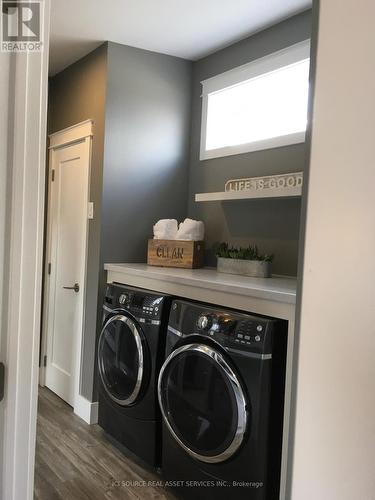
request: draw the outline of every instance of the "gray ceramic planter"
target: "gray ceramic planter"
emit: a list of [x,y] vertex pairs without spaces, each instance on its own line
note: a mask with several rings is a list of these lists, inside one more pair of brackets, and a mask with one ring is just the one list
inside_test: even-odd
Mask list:
[[271,262],[260,261],[224,258],[218,257],[218,264],[217,269],[219,272],[256,277],[267,278],[271,277],[272,266]]

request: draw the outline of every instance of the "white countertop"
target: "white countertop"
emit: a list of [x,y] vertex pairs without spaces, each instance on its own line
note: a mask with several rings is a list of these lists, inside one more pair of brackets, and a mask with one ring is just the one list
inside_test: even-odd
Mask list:
[[221,290],[227,293],[253,297],[265,300],[269,300],[291,304],[295,304],[296,300],[296,287],[297,283],[296,279],[287,277],[257,278],[220,273],[219,274],[215,268],[189,269],[168,268],[149,266],[146,264],[105,264],[105,270],[135,276],[152,278],[165,282],[188,285],[209,290]]

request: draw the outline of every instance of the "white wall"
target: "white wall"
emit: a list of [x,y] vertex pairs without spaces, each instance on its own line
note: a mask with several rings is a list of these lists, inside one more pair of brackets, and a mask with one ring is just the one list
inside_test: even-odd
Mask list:
[[[8,143],[8,111],[9,87],[10,55],[7,53],[1,53],[0,56],[0,325],[2,316],[1,312],[2,308],[3,282],[4,260],[5,219],[6,203],[7,164]],[[0,349],[0,360],[2,360],[1,355],[1,346]]]
[[375,500],[375,175],[375,1],[368,0],[321,0],[311,158],[308,196],[298,372],[294,464],[292,479],[292,500]]
[[[8,148],[8,114],[10,62],[10,55],[7,53],[0,53],[0,361],[5,363],[5,334],[4,330],[5,326],[4,315],[4,304],[3,299],[5,251],[6,209],[7,204],[6,193],[8,160],[7,162]],[[3,485],[2,472],[3,431],[0,433],[0,485]],[[2,431],[4,418],[4,403],[0,403],[0,430]]]

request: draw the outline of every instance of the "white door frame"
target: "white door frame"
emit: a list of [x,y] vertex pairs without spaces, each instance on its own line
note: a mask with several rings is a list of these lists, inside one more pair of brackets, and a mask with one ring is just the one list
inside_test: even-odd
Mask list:
[[[87,183],[87,189],[83,196],[85,197],[87,206],[90,198],[90,185],[91,155],[93,131],[93,120],[88,120],[49,135],[49,169],[48,212],[47,225],[46,254],[44,276],[44,302],[42,326],[42,337],[41,360],[47,355],[48,341],[48,337],[51,333],[50,326],[51,317],[54,313],[55,304],[51,295],[51,286],[53,282],[54,273],[49,274],[49,262],[53,263],[52,248],[52,232],[53,208],[52,191],[51,186],[53,165],[52,158],[53,152],[61,148],[80,142],[85,142],[88,150],[88,162],[89,160]],[[74,366],[75,364],[74,393],[74,412],[86,420],[85,415],[82,415],[82,406],[84,403],[80,394],[80,384],[82,364],[82,354],[83,334],[85,319],[84,313],[86,298],[87,259],[88,249],[88,232],[89,226],[87,213],[84,223],[85,230],[84,269],[84,275],[81,285],[82,296],[79,313],[79,320],[81,327],[79,336],[76,340]],[[40,385],[45,386],[46,370],[42,361],[40,370]]]
[[13,140],[9,169],[12,173],[11,184],[11,205],[9,239],[9,258],[6,263],[9,274],[6,285],[9,302],[7,309],[3,312],[7,319],[5,335],[7,340],[6,367],[4,448],[2,458],[3,480],[0,486],[0,492],[2,500],[33,500],[37,406],[42,272],[43,245],[45,166],[47,105],[50,0],[41,0],[41,37],[43,41],[43,50],[38,53],[18,53],[13,55],[15,64],[14,71],[11,76],[11,84],[14,89],[14,102],[10,102],[9,133]]

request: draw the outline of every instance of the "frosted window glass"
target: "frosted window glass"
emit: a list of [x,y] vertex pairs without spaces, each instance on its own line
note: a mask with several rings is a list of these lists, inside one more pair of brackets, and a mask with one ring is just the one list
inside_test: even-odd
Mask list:
[[206,150],[212,150],[225,147],[245,144],[305,131],[307,119],[308,91],[309,59],[305,59],[294,64],[272,71],[230,87],[208,94],[206,141]]

